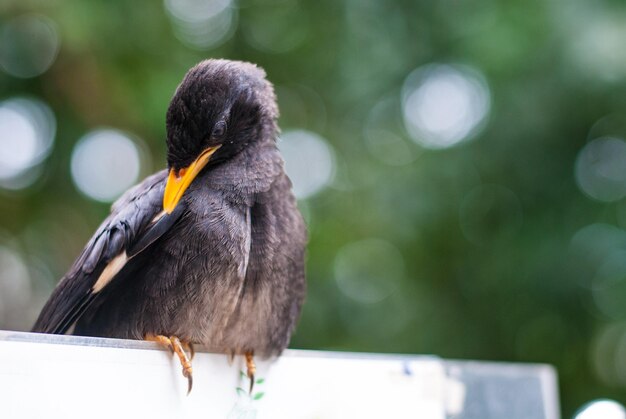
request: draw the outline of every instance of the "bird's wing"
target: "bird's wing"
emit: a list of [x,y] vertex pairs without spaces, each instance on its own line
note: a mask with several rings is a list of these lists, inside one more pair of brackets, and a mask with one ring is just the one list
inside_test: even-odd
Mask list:
[[101,225],[67,273],[61,280],[42,310],[33,328],[33,332],[64,334],[83,313],[98,293],[104,289],[122,268],[128,260],[146,248],[168,230],[184,212],[184,205],[179,205],[172,214],[166,215],[162,210],[162,201],[167,172],[163,171],[150,177],[124,194],[112,207],[111,213]]

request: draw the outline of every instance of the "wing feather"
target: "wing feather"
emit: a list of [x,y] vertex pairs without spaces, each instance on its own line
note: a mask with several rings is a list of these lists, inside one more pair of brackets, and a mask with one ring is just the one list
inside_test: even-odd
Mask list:
[[173,225],[185,210],[182,204],[171,215],[161,215],[163,192],[167,175],[165,170],[151,176],[125,193],[120,199],[113,204],[110,215],[105,219],[67,273],[61,280],[42,310],[32,330],[34,332],[64,334],[80,317],[102,289],[108,284],[121,268],[120,266],[108,267],[112,278],[101,278],[110,263],[119,263],[122,252],[126,252],[129,260],[153,243]]

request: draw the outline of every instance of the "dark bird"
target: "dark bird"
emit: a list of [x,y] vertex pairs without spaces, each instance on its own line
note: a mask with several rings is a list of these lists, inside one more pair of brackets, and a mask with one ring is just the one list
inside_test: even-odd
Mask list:
[[266,80],[264,71],[253,64],[223,60],[206,60],[191,69],[176,90],[167,112],[167,169],[152,175],[125,193],[112,207],[111,214],[106,218],[45,304],[33,328],[33,332],[153,340],[167,346],[178,355],[191,391],[193,344],[202,344],[211,351],[245,356],[252,388],[255,369],[253,355],[268,357],[278,355],[287,347],[305,295],[304,260],[306,233],[276,142],[278,109],[272,85]]

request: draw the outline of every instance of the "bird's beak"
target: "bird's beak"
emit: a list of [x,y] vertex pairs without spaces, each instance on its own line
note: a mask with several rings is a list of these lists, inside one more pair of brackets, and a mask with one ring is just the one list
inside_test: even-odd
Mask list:
[[209,147],[202,152],[196,160],[191,163],[188,167],[178,170],[172,169],[170,170],[163,198],[163,210],[170,215],[180,200],[185,191],[194,179],[206,165],[209,161],[211,156],[221,145]]

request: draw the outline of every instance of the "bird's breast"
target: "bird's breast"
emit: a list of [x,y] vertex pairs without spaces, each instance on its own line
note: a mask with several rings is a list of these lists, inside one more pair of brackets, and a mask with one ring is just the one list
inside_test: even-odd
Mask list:
[[193,340],[205,343],[223,342],[227,324],[231,321],[240,303],[250,255],[251,237],[250,208],[230,203],[208,193],[204,200],[197,199],[190,207],[189,213],[172,232],[165,247],[177,260],[176,264],[177,270],[172,289],[167,292],[158,289],[158,294],[171,296],[176,295],[175,300],[183,302],[183,306],[171,313],[171,321],[179,333],[184,332]]

